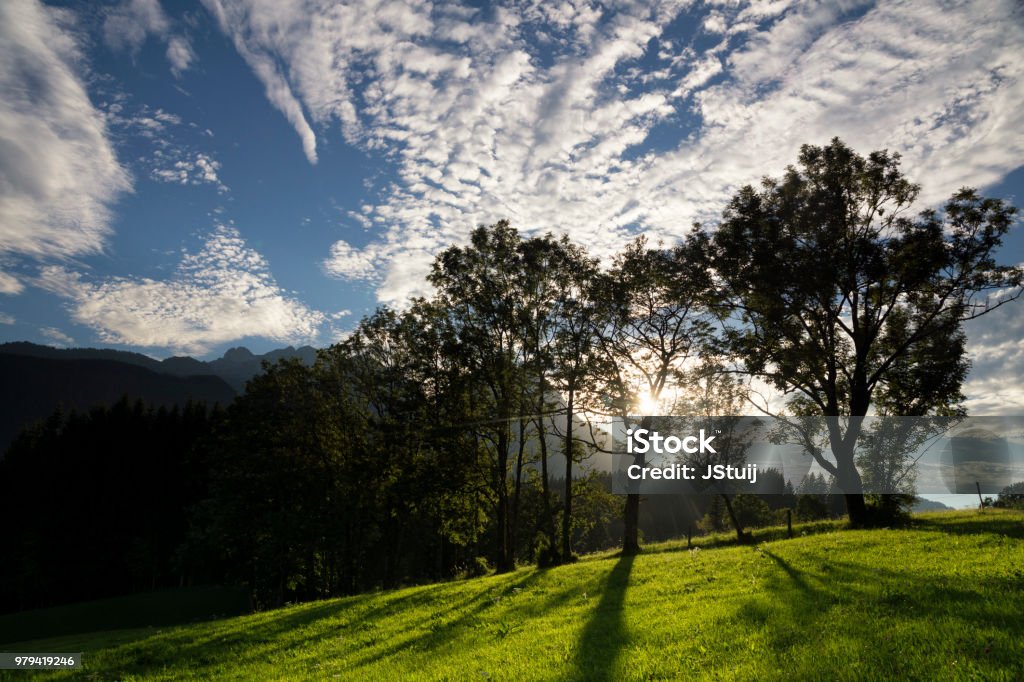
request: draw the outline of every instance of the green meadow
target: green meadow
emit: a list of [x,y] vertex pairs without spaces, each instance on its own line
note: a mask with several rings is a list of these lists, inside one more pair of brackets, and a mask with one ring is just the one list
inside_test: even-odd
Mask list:
[[[7,651],[83,652],[84,669],[36,675],[109,680],[233,679],[472,680],[845,679],[1024,679],[1024,511],[974,510],[917,515],[905,529],[847,530],[841,522],[796,528],[792,540],[778,529],[763,530],[749,546],[730,545],[725,537],[700,538],[689,550],[685,541],[646,546],[641,556],[596,555],[546,571],[526,566],[512,573],[292,606],[283,609],[180,626],[107,631],[0,646]],[[10,679],[23,679],[31,673],[6,673]]]

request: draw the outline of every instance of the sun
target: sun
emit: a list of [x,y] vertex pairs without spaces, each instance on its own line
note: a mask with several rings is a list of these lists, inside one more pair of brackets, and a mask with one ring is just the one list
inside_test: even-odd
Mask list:
[[659,414],[660,406],[660,401],[656,398],[648,391],[643,391],[637,395],[635,405],[640,415],[655,415]]

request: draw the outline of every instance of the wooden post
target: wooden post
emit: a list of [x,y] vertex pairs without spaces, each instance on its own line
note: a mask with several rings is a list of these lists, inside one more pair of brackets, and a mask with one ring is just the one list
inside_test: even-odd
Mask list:
[[787,507],[787,533],[789,538],[793,538],[792,521],[792,509]]
[[980,509],[984,509],[984,500],[983,500],[981,491],[980,486],[980,482],[976,481],[976,485],[979,498],[979,507]]
[[692,524],[688,526],[687,541],[687,545],[688,549],[692,549]]

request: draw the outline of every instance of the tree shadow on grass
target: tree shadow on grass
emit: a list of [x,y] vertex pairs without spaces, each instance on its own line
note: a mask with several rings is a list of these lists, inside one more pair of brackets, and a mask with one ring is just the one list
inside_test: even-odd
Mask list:
[[[403,595],[371,594],[278,610],[256,613],[238,620],[207,622],[191,627],[125,631],[111,644],[119,649],[104,671],[116,677],[134,675],[146,676],[156,669],[178,665],[186,661],[189,668],[213,676],[215,668],[225,660],[232,660],[241,665],[259,664],[287,652],[312,647],[329,638],[356,638],[369,647],[378,636],[373,626],[374,620],[419,607],[436,599],[440,608],[460,610],[481,602],[490,603],[488,596],[495,586],[474,591],[468,598],[458,592],[459,584],[445,583],[414,590]],[[68,643],[79,639],[83,644],[70,650],[88,650],[92,635],[83,635],[65,639]]]
[[398,638],[391,638],[363,647],[362,654],[351,661],[351,665],[356,668],[410,651],[421,652],[435,658],[443,658],[448,647],[456,643],[468,630],[480,627],[482,621],[495,610],[503,614],[503,622],[514,629],[496,635],[501,638],[509,634],[531,618],[548,612],[578,594],[578,589],[574,587],[561,591],[546,599],[530,604],[517,604],[520,598],[529,594],[535,586],[552,569],[532,569],[525,572],[509,573],[490,581],[487,586],[456,605],[447,606],[430,618],[421,619],[416,628]]
[[[875,565],[861,559],[839,560],[819,556],[785,557],[766,549],[761,554],[779,569],[763,577],[761,588],[744,599],[736,614],[750,628],[761,631],[775,665],[795,677],[820,675],[823,666],[857,662],[864,668],[847,672],[853,678],[868,674],[895,679],[933,679],[948,676],[953,665],[984,678],[1018,679],[1022,672],[1020,636],[1024,633],[1024,622],[1019,618],[1023,579],[1019,573],[989,574],[983,582],[968,574],[920,572]],[[842,642],[822,652],[823,642]]]
[[911,521],[910,528],[918,530],[933,531],[961,535],[989,535],[996,534],[1018,539],[1024,539],[1024,515],[1008,514],[995,515],[990,512],[979,513],[979,519],[961,517],[946,519],[940,516],[932,517],[914,517]]
[[616,663],[629,638],[625,625],[624,612],[625,596],[635,556],[621,556],[608,575],[602,586],[601,597],[582,633],[578,646],[576,664],[580,679],[597,681],[616,679],[615,671]]

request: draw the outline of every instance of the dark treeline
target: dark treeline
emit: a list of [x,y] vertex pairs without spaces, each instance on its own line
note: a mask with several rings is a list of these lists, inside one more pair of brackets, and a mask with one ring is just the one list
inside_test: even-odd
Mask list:
[[467,243],[439,253],[428,278],[435,294],[365,318],[348,338],[320,352],[312,367],[289,359],[266,367],[226,411],[149,411],[126,403],[85,415],[57,416],[21,435],[0,466],[3,525],[10,548],[0,576],[5,609],[167,585],[215,582],[247,586],[258,607],[515,566],[517,560],[556,565],[582,552],[620,545],[626,554],[639,551],[642,530],[651,538],[732,526],[742,541],[745,528],[776,520],[783,505],[810,519],[844,510],[854,524],[866,524],[888,503],[864,497],[854,454],[860,419],[815,435],[827,447],[807,450],[829,477],[809,480],[802,500],[780,476],[775,496],[711,494],[690,500],[617,498],[592,464],[608,452],[599,420],[636,414],[737,415],[750,400],[742,376],[759,378],[787,397],[790,414],[842,417],[963,413],[960,387],[968,368],[962,324],[1020,295],[1022,272],[995,264],[992,255],[1012,222],[1014,208],[961,189],[939,214],[903,215],[920,191],[899,173],[898,156],[880,152],[861,158],[836,139],[828,148],[806,147],[784,178],[738,191],[714,233],[697,227],[672,247],[636,239],[603,268],[580,245],[549,235],[523,237],[506,220],[473,231]]
[[123,401],[87,412],[55,412],[50,418],[22,431],[0,462],[0,528],[6,539],[0,563],[0,610],[18,610],[182,585],[192,577],[183,573],[181,552],[189,529],[189,509],[208,494],[209,465],[205,448],[215,424],[223,419],[223,410],[210,411],[202,405],[190,403],[181,408],[146,408],[141,402]]
[[[485,494],[485,468],[453,458],[431,439],[452,436],[431,431],[387,433],[399,415],[377,422],[373,409],[351,410],[357,386],[335,384],[339,349],[332,349],[312,368],[290,360],[267,368],[228,411],[190,403],[181,409],[152,408],[126,400],[83,413],[61,411],[22,432],[0,463],[0,527],[8,541],[0,571],[0,611],[22,610],[164,588],[212,584],[249,588],[255,607],[485,572],[493,565],[496,528],[492,500]],[[621,498],[611,494],[611,475],[592,471],[571,481],[573,504],[570,532],[572,552],[584,553],[618,546],[623,531]],[[564,477],[551,477],[547,506],[534,454],[511,496],[517,510],[512,543],[518,559],[549,562],[545,517],[552,510],[559,525]],[[639,524],[646,539],[657,540],[732,528],[717,496],[656,496],[644,505]],[[825,482],[811,479],[807,495],[796,495],[777,472],[767,470],[758,488],[768,495],[736,495],[744,528],[781,522],[777,509],[800,508],[800,519],[827,518],[826,497]],[[333,395],[350,404],[348,408],[331,401]]]

